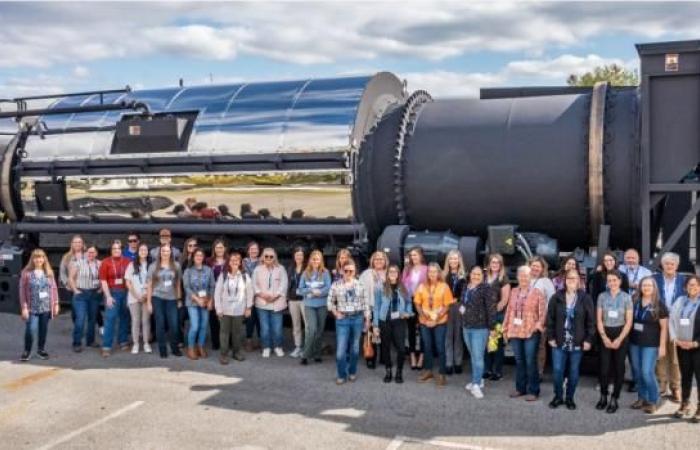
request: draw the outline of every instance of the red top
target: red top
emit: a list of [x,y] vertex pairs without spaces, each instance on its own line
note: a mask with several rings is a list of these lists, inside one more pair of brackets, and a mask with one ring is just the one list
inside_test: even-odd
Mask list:
[[105,258],[101,263],[99,271],[99,277],[100,281],[106,281],[110,290],[114,289],[121,290],[126,290],[126,284],[124,278],[127,268],[131,262],[129,258],[122,256],[118,258],[112,257]]

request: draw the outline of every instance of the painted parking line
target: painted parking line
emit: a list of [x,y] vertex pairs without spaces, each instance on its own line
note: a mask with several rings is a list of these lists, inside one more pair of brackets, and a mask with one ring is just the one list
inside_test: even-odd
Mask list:
[[56,439],[38,448],[37,450],[49,450],[74,438],[108,421],[118,417],[141,406],[146,402],[143,401],[136,401],[102,418],[75,430]]
[[48,369],[42,370],[20,378],[6,383],[2,385],[3,388],[9,390],[14,391],[19,390],[30,385],[43,380],[51,377],[57,374],[61,369],[57,368],[50,368]]
[[425,440],[402,436],[396,436],[389,444],[386,448],[386,450],[397,450],[405,443],[412,443],[432,446],[444,448],[448,448],[466,450],[497,450],[493,448],[447,441],[443,441],[434,439]]

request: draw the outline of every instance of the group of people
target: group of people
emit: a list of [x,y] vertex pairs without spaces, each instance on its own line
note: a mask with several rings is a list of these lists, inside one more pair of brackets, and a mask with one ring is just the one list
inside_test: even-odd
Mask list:
[[[464,346],[468,350],[471,374],[466,389],[476,398],[484,397],[484,380],[499,381],[503,376],[504,347],[509,344],[515,356],[515,388],[509,396],[530,401],[538,400],[547,347],[551,348],[554,396],[548,406],[576,409],[575,395],[583,352],[598,350],[600,398],[595,408],[616,413],[625,375],[625,358],[630,358],[638,398],[630,407],[654,413],[663,394],[680,405],[675,417],[691,416],[689,398],[694,377],[700,385],[700,277],[679,274],[679,256],[670,252],[661,257],[662,270],[654,275],[640,264],[638,252],[627,250],[621,265],[612,251],[602,255],[601,266],[587,277],[574,257],[564,258],[560,270],[550,279],[547,262],[540,256],[517,268],[517,282],[510,283],[502,255],[488,255],[484,266],[465,267],[459,251],[449,251],[442,266],[434,262],[427,264],[421,247],[408,250],[403,268],[392,264],[384,251],[372,253],[367,270],[361,271],[348,249],[339,251],[333,268],[326,268],[323,252],[295,247],[289,267],[282,267],[274,250],[251,242],[243,253],[227,247],[223,240],[215,240],[209,255],[190,237],[181,252],[171,244],[170,230],[160,230],[160,245],[150,249],[131,233],[124,249],[119,241],[112,242],[109,256],[99,261],[97,249],[76,236],[61,263],[59,282],[71,291],[74,322],[73,350],[80,353],[83,344],[98,348],[95,327],[100,305],[104,304],[104,330],[101,346],[102,357],[110,357],[115,337],[122,350],[151,353],[151,322],[155,323],[155,338],[161,358],[184,353],[191,359],[207,358],[207,333],[222,365],[246,359],[242,350],[253,351],[252,338],[257,325],[263,357],[284,356],[283,319],[286,310],[291,317],[294,348],[291,354],[303,365],[322,361],[324,327],[329,312],[336,321],[336,384],[356,381],[362,341],[368,366],[373,368],[378,355],[385,368],[384,382],[403,383],[406,359],[413,370],[420,370],[418,382],[445,386],[448,376],[462,373]],[[44,251],[35,249],[19,281],[21,310],[26,326],[23,361],[30,359],[33,332],[38,331],[38,358],[49,358],[45,348],[48,319],[59,313],[58,286]],[[700,422],[700,403],[691,418]]]

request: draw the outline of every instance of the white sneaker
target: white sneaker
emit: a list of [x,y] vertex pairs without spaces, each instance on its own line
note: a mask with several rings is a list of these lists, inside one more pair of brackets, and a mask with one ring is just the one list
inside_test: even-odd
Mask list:
[[297,347],[290,353],[290,357],[294,358],[298,358],[301,356],[302,350],[300,347]]
[[99,330],[99,335],[102,336],[103,336],[104,332],[104,327],[99,327],[98,332]]
[[144,343],[144,352],[148,354],[152,353],[152,349],[150,345],[151,344],[146,343],[145,345]]
[[473,385],[473,383],[469,382],[471,383],[466,384],[465,386],[465,390],[469,391],[471,392]]
[[131,352],[133,354],[138,354],[139,352],[139,345],[138,343],[134,343]]
[[274,350],[276,356],[280,357],[284,357],[285,354],[282,348],[280,347],[276,347]]
[[271,353],[271,350],[268,348],[264,348],[262,352],[262,357],[265,358],[269,358]]
[[478,399],[482,399],[484,397],[483,393],[481,389],[478,385],[473,385],[471,390],[470,391],[473,396]]

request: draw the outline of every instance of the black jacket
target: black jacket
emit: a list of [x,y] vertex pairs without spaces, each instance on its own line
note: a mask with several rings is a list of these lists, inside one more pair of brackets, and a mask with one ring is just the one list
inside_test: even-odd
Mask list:
[[449,273],[444,281],[447,283],[451,290],[453,297],[458,300],[460,299],[463,291],[467,283],[464,277],[459,277],[453,273]]
[[[592,344],[595,333],[595,324],[596,320],[593,302],[590,296],[584,290],[578,290],[576,304],[574,310],[574,346],[581,346],[584,341]],[[563,345],[565,337],[566,303],[566,294],[564,290],[559,290],[550,299],[547,311],[546,329],[548,341],[552,339],[556,340],[557,346]]]
[[[296,269],[294,265],[290,265],[287,269],[288,281],[288,289],[287,298],[288,300],[297,301],[303,300],[303,298],[297,294],[297,290],[299,282],[299,278],[298,278],[296,273]],[[302,269],[301,276],[304,272]]]
[[486,283],[482,283],[475,288],[471,295],[470,302],[465,302],[465,298],[468,294],[467,286],[465,285],[459,300],[460,304],[465,306],[465,311],[462,315],[462,325],[469,328],[486,328],[491,329],[495,324],[495,318],[497,311],[496,307],[499,300],[499,293]]

